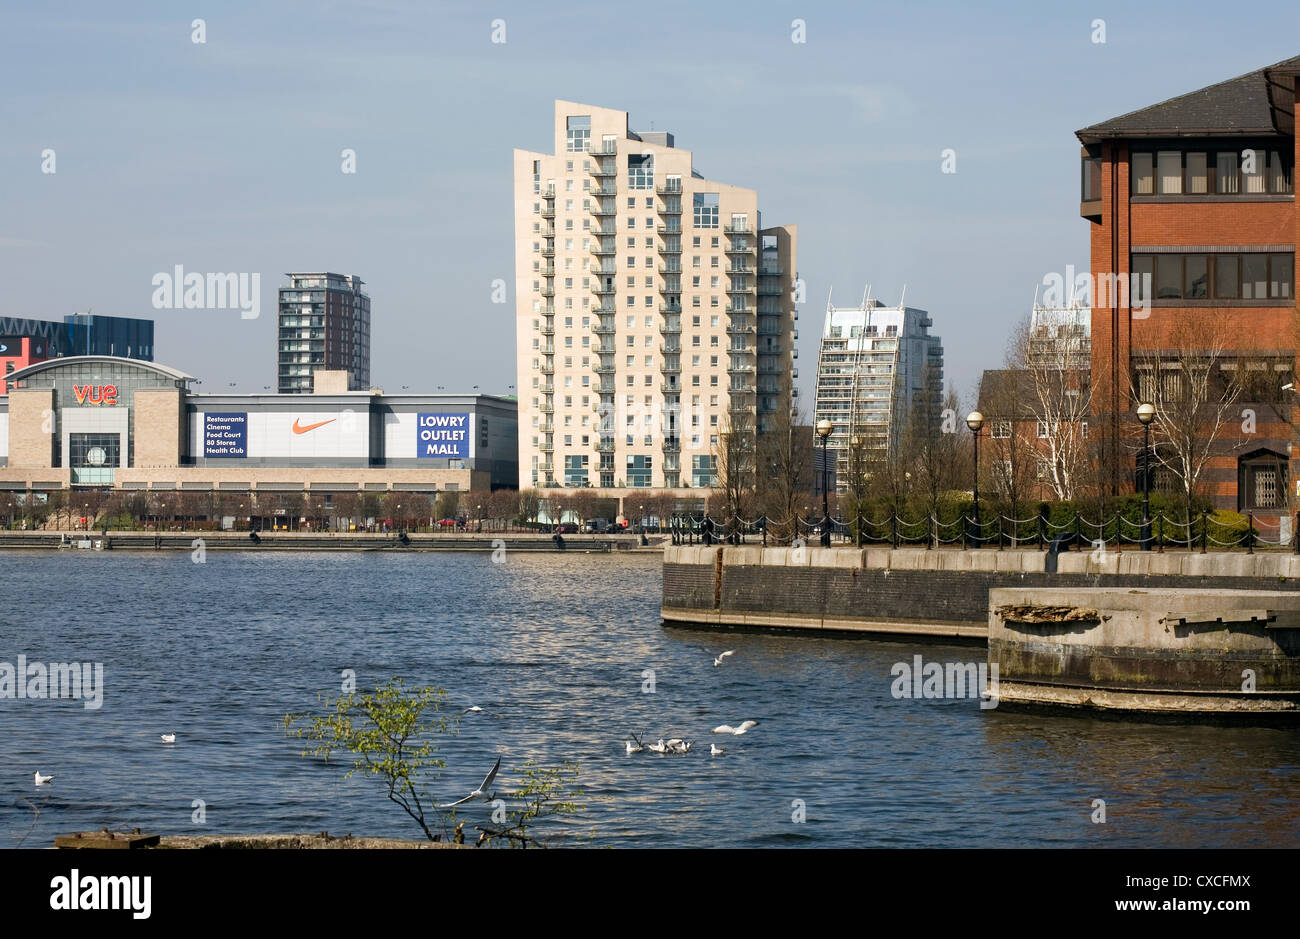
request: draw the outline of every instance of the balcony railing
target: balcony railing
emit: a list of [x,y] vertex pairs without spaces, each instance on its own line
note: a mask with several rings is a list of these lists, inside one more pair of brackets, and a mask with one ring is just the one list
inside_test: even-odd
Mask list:
[[753,235],[753,227],[747,222],[743,223],[729,223],[724,228],[724,232],[729,235]]

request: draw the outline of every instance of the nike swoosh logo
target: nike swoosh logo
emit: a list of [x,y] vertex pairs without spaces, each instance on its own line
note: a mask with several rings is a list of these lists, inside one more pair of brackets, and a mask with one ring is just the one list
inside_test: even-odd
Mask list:
[[337,419],[330,419],[316,423],[311,424],[304,426],[300,425],[299,420],[295,419],[292,428],[293,433],[300,435],[308,432],[319,427],[332,422]]

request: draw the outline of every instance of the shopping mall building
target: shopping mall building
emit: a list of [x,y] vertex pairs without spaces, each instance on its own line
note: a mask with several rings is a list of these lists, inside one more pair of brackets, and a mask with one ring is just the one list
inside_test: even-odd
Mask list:
[[378,390],[348,392],[345,372],[319,371],[311,394],[198,394],[191,391],[192,376],[158,363],[120,357],[91,355],[49,359],[8,374],[11,391],[0,399],[0,490],[13,493],[82,489],[256,493],[423,493],[510,488],[517,483],[517,411],[514,399],[478,394],[388,395]]

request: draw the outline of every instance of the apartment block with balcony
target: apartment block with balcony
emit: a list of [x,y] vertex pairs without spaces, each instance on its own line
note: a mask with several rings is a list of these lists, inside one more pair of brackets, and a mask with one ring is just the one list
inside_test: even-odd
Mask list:
[[278,393],[313,393],[313,373],[321,370],[346,371],[349,391],[370,389],[370,298],[362,289],[364,283],[358,276],[322,273],[288,273],[289,285],[278,289]]
[[626,112],[559,100],[555,103],[553,153],[514,151],[517,359],[521,488],[592,487],[618,494],[629,489],[697,490],[715,485],[719,438],[729,426],[765,428],[779,408],[790,408],[794,371],[796,226],[764,227],[756,191],[710,180],[695,171],[692,152],[676,147],[672,133],[631,131]]
[[[1295,124],[1300,56],[1077,130],[1082,149],[1081,215],[1089,222],[1093,284],[1091,343],[1094,426],[1112,493],[1131,492],[1137,478],[1136,405],[1175,383],[1172,369],[1150,364],[1190,346],[1216,352],[1211,397],[1234,369],[1263,373],[1220,432],[1201,482],[1216,508],[1279,516],[1287,513],[1293,432],[1293,398],[1276,398],[1276,390],[1293,382],[1297,341],[1295,301],[1297,220],[1293,172],[1298,157]],[[1213,429],[1203,425],[1199,432],[1208,439]]]
[[840,481],[849,479],[848,455],[852,441],[857,437],[867,453],[883,455],[899,447],[915,403],[924,398],[936,423],[939,419],[943,389],[943,349],[940,337],[929,334],[933,321],[926,311],[901,305],[890,307],[878,300],[865,298],[859,306],[836,308],[828,304],[819,352],[814,424],[827,419],[833,427],[826,446],[837,454],[836,475]]

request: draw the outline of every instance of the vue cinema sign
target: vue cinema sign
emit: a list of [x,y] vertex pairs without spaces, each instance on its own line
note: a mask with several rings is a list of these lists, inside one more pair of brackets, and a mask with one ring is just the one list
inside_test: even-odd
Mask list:
[[73,385],[72,390],[79,405],[89,404],[94,405],[117,405],[118,390],[116,385]]

